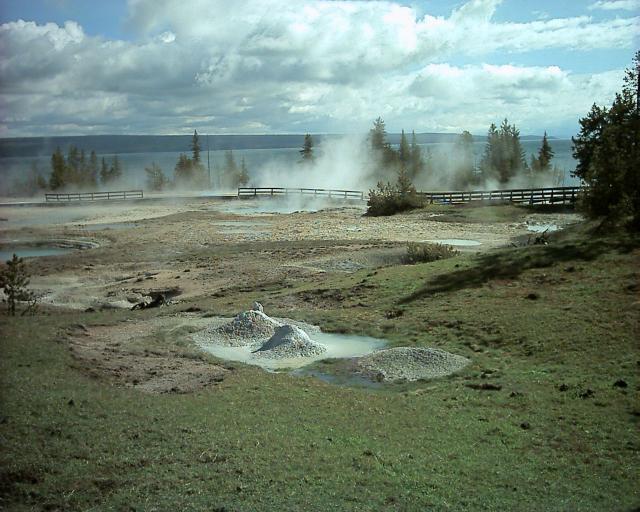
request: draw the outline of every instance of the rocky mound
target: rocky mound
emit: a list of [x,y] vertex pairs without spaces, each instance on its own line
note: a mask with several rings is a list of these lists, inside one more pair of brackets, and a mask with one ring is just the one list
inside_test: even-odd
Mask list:
[[441,377],[454,373],[465,367],[470,361],[466,358],[439,349],[429,348],[398,347],[380,350],[359,358],[357,362],[361,372],[374,380],[381,381],[397,381],[402,380],[411,381]]
[[264,345],[254,352],[254,356],[275,359],[306,357],[311,357],[321,354],[326,351],[326,347],[310,339],[308,335],[300,328],[289,324],[285,324],[277,328],[272,336]]
[[219,343],[231,346],[240,346],[251,345],[263,342],[272,337],[281,324],[268,316],[261,311],[257,310],[251,310],[240,313],[230,322],[214,329],[213,334]]

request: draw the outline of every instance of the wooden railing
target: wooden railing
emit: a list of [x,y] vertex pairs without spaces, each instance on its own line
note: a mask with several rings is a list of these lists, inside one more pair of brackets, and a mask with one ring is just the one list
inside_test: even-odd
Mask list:
[[301,195],[320,197],[325,197],[339,199],[348,199],[365,200],[365,193],[362,191],[348,190],[326,189],[298,188],[264,187],[243,187],[238,189],[238,198],[245,198],[263,196]]
[[95,192],[67,193],[45,193],[45,202],[59,202],[82,201],[111,200],[143,199],[143,190],[130,190],[128,191],[117,191]]
[[502,190],[452,191],[424,192],[417,192],[421,195],[430,203],[440,203],[459,204],[474,201],[500,201],[517,203],[538,204],[547,204],[551,203],[570,204],[575,202],[582,187],[552,187],[550,188],[514,189]]

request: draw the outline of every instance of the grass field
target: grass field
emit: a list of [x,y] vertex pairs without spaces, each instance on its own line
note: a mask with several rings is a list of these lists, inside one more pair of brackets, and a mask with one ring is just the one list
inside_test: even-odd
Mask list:
[[[444,379],[372,389],[334,386],[313,378],[266,372],[236,363],[222,382],[190,394],[148,394],[114,385],[80,370],[68,347],[69,327],[82,321],[87,327],[173,313],[174,306],[153,311],[81,313],[42,309],[35,317],[1,317],[0,370],[2,391],[0,507],[9,510],[417,510],[632,511],[640,506],[639,372],[640,368],[640,240],[621,234],[593,235],[583,226],[556,238],[549,246],[530,246],[460,256],[427,264],[403,265],[309,279],[262,291],[246,289],[192,301],[206,312],[232,315],[258,298],[269,306],[269,313],[318,323],[324,330],[384,337],[393,345],[435,346],[473,359],[462,373]],[[172,339],[146,340],[153,348],[174,343]],[[334,364],[317,365],[329,372]]]

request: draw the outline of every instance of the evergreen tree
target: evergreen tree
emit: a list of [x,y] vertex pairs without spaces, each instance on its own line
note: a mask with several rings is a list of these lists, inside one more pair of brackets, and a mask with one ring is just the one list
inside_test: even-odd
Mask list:
[[405,133],[403,128],[401,133],[401,137],[398,152],[398,159],[401,167],[406,169],[410,163],[411,154],[410,149]]
[[106,161],[104,157],[102,157],[101,162],[100,177],[100,181],[102,185],[106,185],[109,181],[110,177],[109,169],[107,165]]
[[118,155],[116,153],[113,158],[112,170],[110,178],[111,181],[115,181],[119,180],[122,176],[123,172],[122,166],[119,159]]
[[245,159],[246,158],[242,157],[240,170],[237,181],[239,186],[246,186],[249,182],[250,177],[245,163]]
[[81,182],[80,165],[80,155],[79,151],[77,147],[73,145],[69,147],[67,157],[67,180],[68,184],[73,184],[77,185]]
[[191,183],[193,179],[193,169],[192,160],[187,157],[184,153],[181,153],[174,169],[174,181],[177,186],[185,186]]
[[87,168],[87,182],[89,186],[94,188],[97,186],[98,176],[98,161],[96,153],[93,149],[90,154],[89,160]]
[[385,124],[381,117],[378,117],[374,122],[374,127],[370,131],[370,140],[371,146],[374,151],[381,151],[385,149],[388,145],[386,138],[387,134]]
[[161,191],[167,185],[167,180],[161,168],[153,161],[150,167],[145,167],[146,179],[147,188],[154,191]]
[[311,134],[306,134],[304,138],[303,146],[301,150],[299,150],[303,163],[309,163],[314,160],[313,147],[313,140]]
[[635,54],[633,67],[626,70],[622,91],[616,95],[614,102],[610,108],[600,107],[594,104],[586,117],[580,119],[581,130],[577,137],[573,137],[573,155],[578,161],[575,174],[588,185],[582,205],[586,213],[593,217],[604,216],[610,220],[618,220],[629,215],[631,219],[631,227],[636,230],[640,230],[640,154],[640,86],[639,82],[640,68],[640,50]]
[[239,177],[238,169],[232,149],[225,152],[225,163],[223,171],[223,187],[234,188],[238,186],[238,175]]
[[475,175],[473,143],[473,137],[470,132],[465,130],[457,138],[454,148],[455,152],[453,174],[453,187],[457,189],[465,189],[474,182]]
[[514,125],[510,125],[507,119],[505,119],[498,130],[493,122],[489,129],[484,154],[480,166],[483,178],[486,180],[490,179],[497,180],[500,184],[505,184],[519,172],[527,168],[525,155],[520,142],[520,134],[518,129]]
[[544,134],[540,149],[539,150],[537,160],[539,166],[539,170],[543,172],[548,172],[551,168],[551,161],[554,155],[554,152],[548,141],[547,137],[547,133],[545,130]]
[[192,161],[196,164],[200,164],[200,152],[201,150],[199,141],[199,137],[196,130],[194,130],[194,134],[192,138],[191,146],[192,154]]
[[19,301],[26,301],[30,303],[26,310],[21,314],[23,314],[34,306],[36,300],[33,294],[27,287],[30,281],[23,259],[14,254],[12,259],[7,261],[5,266],[0,272],[0,289],[2,289],[6,297],[8,315],[14,316],[16,312],[16,306]]
[[416,138],[415,131],[412,131],[412,137],[410,151],[410,155],[409,174],[411,179],[414,180],[423,172],[425,165],[422,156],[422,152],[420,147],[417,143]]
[[88,170],[86,157],[84,149],[81,149],[79,155],[78,173],[77,184],[80,186],[86,186],[88,183]]
[[66,186],[66,166],[65,159],[59,147],[57,147],[51,158],[51,165],[52,171],[49,180],[49,187],[53,190],[57,190]]
[[387,134],[385,124],[382,118],[378,117],[374,122],[374,126],[370,131],[369,137],[374,158],[376,165],[374,169],[374,174],[379,177],[388,176],[389,171],[397,171],[397,154],[386,140]]
[[423,161],[423,171],[425,176],[430,177],[434,176],[435,170],[434,159],[431,150],[427,147],[424,152]]

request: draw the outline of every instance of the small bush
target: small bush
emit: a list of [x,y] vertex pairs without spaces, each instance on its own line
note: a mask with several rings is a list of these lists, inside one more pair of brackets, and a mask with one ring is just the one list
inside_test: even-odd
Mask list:
[[405,263],[412,264],[430,262],[449,258],[458,255],[459,251],[455,250],[453,247],[446,245],[426,243],[409,243],[407,247],[407,253],[405,259]]
[[375,190],[370,190],[366,215],[371,216],[389,216],[400,212],[423,207],[424,203],[423,199],[418,195],[413,187],[408,190],[403,190],[397,186],[386,183],[379,182]]

